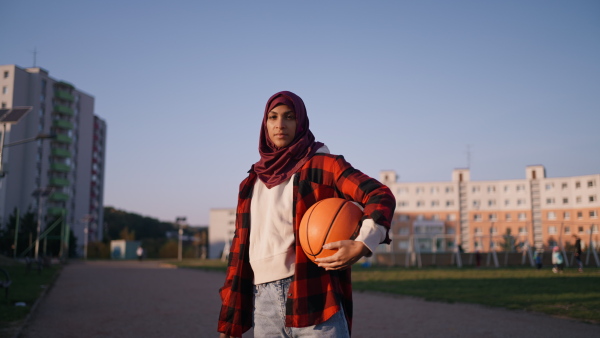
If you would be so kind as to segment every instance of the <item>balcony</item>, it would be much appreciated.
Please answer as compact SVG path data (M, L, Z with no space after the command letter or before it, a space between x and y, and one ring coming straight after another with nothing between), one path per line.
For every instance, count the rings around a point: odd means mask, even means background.
M73 125L70 121L59 119L55 120L54 119L53 124L54 126L59 128L71 130L74 126Z
M48 214L52 216L61 216L63 213L66 214L66 209L64 208L55 207L52 207L48 208Z
M74 96L71 94L65 91L60 90L56 90L54 94L54 97L65 101L72 102L74 101Z
M55 105L54 108L54 112L65 115L73 116L74 114L74 112L72 108L66 106L60 105Z
M70 181L68 179L62 178L51 178L49 181L49 185L52 186L57 186L61 187L68 186L70 185Z
M68 172L71 170L70 166L63 163L54 162L56 163L52 163L50 167L51 169L51 170L59 172Z
M63 81L59 81L55 83L55 86L58 87L66 88L72 90L75 88L73 85L67 82Z
M66 201L69 199L69 195L64 193L58 192L54 192L48 197L51 201L55 201L59 202L62 201Z
M71 157L71 154L69 150L60 148L53 148L52 151L52 155L58 157L64 158L68 158Z
M55 140L60 143L67 144L71 144L73 139L65 134L57 134Z

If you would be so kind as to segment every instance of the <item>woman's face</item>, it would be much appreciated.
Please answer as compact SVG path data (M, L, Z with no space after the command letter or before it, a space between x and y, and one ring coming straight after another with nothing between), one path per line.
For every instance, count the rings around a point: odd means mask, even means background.
M293 140L295 136L297 122L295 112L286 105L279 105L268 112L267 119L267 123L268 135L270 139L278 148L282 148L290 144Z

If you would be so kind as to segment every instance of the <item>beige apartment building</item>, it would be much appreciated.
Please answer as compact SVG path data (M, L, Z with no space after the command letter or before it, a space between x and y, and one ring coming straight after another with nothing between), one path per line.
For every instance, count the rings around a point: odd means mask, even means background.
M599 218L600 174L569 177L547 178L544 166L534 165L525 167L525 178L513 180L471 181L469 169L456 169L452 171L451 180L443 182L399 182L396 171L381 171L379 180L388 186L395 196L397 205L390 233L392 244L379 246L378 252L406 253L411 252L432 253L457 251L460 246L464 252L481 252L500 251L509 246L518 251L528 248L535 250L548 250L551 246L558 245L563 249L574 244L576 235L580 238L584 247L600 248ZM235 229L235 209L210 209L210 231L211 257L216 259L223 250L227 250ZM511 237L506 236L509 231Z
M454 169L451 181L443 182L399 182L395 171L382 171L379 179L391 189L397 199L397 207L391 230L395 252L406 250L416 250L422 252L455 251L459 244L465 252L498 250L507 245L507 232L514 238L510 243L521 247L525 245L537 249L547 249L553 245L568 246L575 242L575 235L581 238L583 244L599 246L598 220L600 188L600 174L583 176L547 178L544 166L535 165L525 167L525 179L514 180L470 181L470 169Z
M24 106L32 109L16 123L5 123L0 119L0 132L5 146L33 138L41 134L54 135L53 139L38 140L4 148L2 152L2 170L4 174L0 181L0 224L7 224L9 217L18 208L21 215L28 211L40 212L46 223L54 217L65 215L67 224L75 235L80 254L86 241L102 240L103 229L104 170L106 142L106 122L94 114L94 97L77 88L73 84L50 77L48 71L40 67L24 68L14 65L0 65L0 105L4 110ZM42 195L35 193L43 191Z

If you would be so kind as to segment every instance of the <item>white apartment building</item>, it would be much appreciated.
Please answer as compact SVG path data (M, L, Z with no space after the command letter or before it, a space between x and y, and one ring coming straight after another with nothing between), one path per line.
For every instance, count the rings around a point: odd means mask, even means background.
M407 250L409 237L415 235L425 237L439 235L439 243L433 244L429 238L424 238L422 249L432 252L434 244L439 251L452 250L461 244L463 250L472 252L476 250L487 251L500 244L508 230L520 243L526 243L540 249L555 245L566 245L575 241L574 235L579 236L584 244L592 242L599 243L598 220L600 188L600 174L570 177L548 178L544 167L540 165L526 166L525 179L517 180L471 181L469 169L457 169L452 172L452 180L445 182L398 182L397 175L394 171L382 171L379 179L391 189L397 200L396 212L391 231L396 247Z
M209 258L221 258L224 252L228 253L235 231L235 226L236 212L235 208L216 208L214 209L210 209L209 218Z
M76 236L80 253L86 239L84 229L89 228L89 241L101 240L103 232L103 205L106 138L106 123L94 114L94 97L84 92L67 82L51 78L47 70L38 67L32 68L22 68L15 65L0 65L0 103L2 108L29 106L33 109L17 123L5 127L5 145L34 137L40 134L55 134L55 138L51 140L39 140L5 148L2 154L3 170L6 174L0 181L0 223L7 224L10 215L17 207L22 215L29 210L37 212L40 202L43 208L43 219L47 221L64 214L68 225ZM47 197L38 198L32 194L41 190L48 192Z
M508 230L518 243L525 243L539 249L547 249L551 246L573 244L577 235L584 245L594 244L596 248L600 247L599 219L600 205L600 174L569 177L548 178L543 165L526 166L525 179L482 181L471 181L469 169L453 169L451 181L441 182L399 182L397 173L393 171L380 171L380 181L388 186L395 196L397 205L390 233L394 252L413 250L410 246L411 241L415 240L421 252L433 252L454 251L459 244L465 252L498 250ZM210 235L211 257L216 258L233 236L235 229L235 208L227 209L210 209ZM380 245L379 250L384 252L389 248Z

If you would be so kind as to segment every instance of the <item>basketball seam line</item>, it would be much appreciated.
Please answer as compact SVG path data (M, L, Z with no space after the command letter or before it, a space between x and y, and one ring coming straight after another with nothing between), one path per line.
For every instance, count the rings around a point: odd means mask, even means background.
M347 202L348 201L344 201L338 209L335 215L332 219L331 224L332 226L335 221L342 208L344 207ZM325 237L324 236L324 241L326 241L330 232L332 227L330 226L328 229L328 230ZM322 246L326 243L322 243L322 244L318 253L314 254L314 256L318 256L323 250Z

